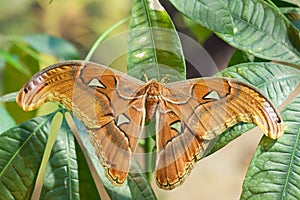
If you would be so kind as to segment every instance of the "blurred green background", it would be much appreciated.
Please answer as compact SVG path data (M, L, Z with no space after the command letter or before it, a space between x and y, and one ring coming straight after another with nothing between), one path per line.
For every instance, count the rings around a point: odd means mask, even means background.
M58 60L75 59L84 59L87 54L97 39L101 35L117 22L130 16L132 1L126 0L113 0L109 1L99 0L29 0L6 0L0 2L0 90L0 96L13 92L18 91L22 86L31 76L42 68L54 63ZM164 6L173 20L177 30L193 38L199 42L205 44L205 39L212 33L199 25L186 18L181 14L167 1L160 1ZM14 103L6 103L5 106L18 124L36 115L35 111L31 112L24 112ZM128 22L119 27L111 33L111 35L123 32L128 29ZM120 44L116 41L114 47L105 47L104 51L109 54L115 53L115 49ZM106 64L101 56L94 61ZM114 64L124 68L125 64ZM208 48L216 45L206 45ZM66 40L61 42L59 38ZM126 61L125 55L122 59ZM55 38L48 38L52 36Z
M50 0L8 0L0 1L0 87L0 96L13 92L18 91L31 75L35 73L45 66L55 63L58 59L62 60L71 59L84 59L89 50L99 36L114 24L120 20L129 16L131 8L131 1L117 0L108 1L100 0L66 0L62 1L56 0L50 2ZM4 104L18 124L35 116L37 111L28 112L24 112L14 102ZM120 32L127 29L127 23L120 27L116 31ZM48 37L53 35L53 39Z
M118 21L129 16L131 9L132 1L126 0L113 0L109 1L99 0L52 0L51 4L49 0L11 0L9 1L5 0L0 2L0 32L1 36L20 36L37 33L44 33L63 38L75 44L84 56L88 50L99 36L105 31ZM210 32L202 28L198 25L185 18L175 10L168 1L160 1L164 6L173 19L178 30L187 34L191 35L199 41L203 42ZM125 24L121 29L126 30L127 28ZM200 30L202 34L198 34Z
M43 33L64 38L77 46L84 55L96 39L102 33L119 20L130 15L131 1L125 0L113 0L109 1L99 0L75 0L55 0L50 3L49 0L41 0L37 1L31 0L6 0L4 1L0 1L0 34L3 36L26 35L36 33Z

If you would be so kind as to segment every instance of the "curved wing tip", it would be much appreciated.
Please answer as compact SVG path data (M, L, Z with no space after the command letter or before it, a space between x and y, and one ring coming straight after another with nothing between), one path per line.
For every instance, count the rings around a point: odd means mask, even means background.
M35 109L40 105L38 104L33 104L29 99L27 95L28 95L28 91L27 93L24 88L25 87L21 88L16 97L16 102L20 108L21 108L25 111L31 111Z
M24 102L24 90L25 89L21 88L16 97L16 102L20 108L21 107L24 111L27 111L27 106Z
M278 123L276 128L277 128L275 132L270 132L270 130L267 134L268 137L272 139L277 139L281 137L284 133L284 124L281 122Z
M282 121L277 123L275 124L277 125L274 124L273 128L269 129L265 129L267 128L265 127L262 129L262 127L259 128L261 128L266 136L270 138L275 140L281 137L284 133L284 125Z

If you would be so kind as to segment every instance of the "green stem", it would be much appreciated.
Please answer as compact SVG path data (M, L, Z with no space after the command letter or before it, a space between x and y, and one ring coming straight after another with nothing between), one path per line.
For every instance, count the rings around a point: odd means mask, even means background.
M146 175L148 182L151 182L152 175L153 169L152 165L155 160L153 157L153 139L152 137L154 133L155 135L155 120L153 120L149 123L146 123L145 126L146 135L145 142L144 146L143 146L145 154L145 165Z
M11 102L15 102L16 101L16 97L18 93L19 92L15 92L7 94L6 94L0 97L0 103Z
M119 21L111 27L100 36L93 45L86 57L85 59L86 61L90 60L92 56L96 49L99 45L108 35L109 34L114 30L123 24L128 21L128 18L124 18L126 19L123 19Z
M146 132L147 136L145 140L145 144L144 148L145 154L145 163L146 171L146 175L148 182L151 182L152 174L152 138L148 136L150 135L147 133Z

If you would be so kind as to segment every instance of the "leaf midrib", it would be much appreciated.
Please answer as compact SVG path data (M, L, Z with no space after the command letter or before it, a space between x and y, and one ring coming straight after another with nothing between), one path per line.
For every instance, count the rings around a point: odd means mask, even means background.
M47 118L37 126L34 130L30 135L23 143L13 155L9 161L8 161L6 166L4 166L2 172L0 173L0 177L5 173L7 169L16 157L26 144L30 141L32 137L36 135L36 134L41 128L42 127L50 120L51 120L51 118L57 113L52 113L54 114L49 115L49 117Z
M300 80L300 73L298 74L290 75L292 74L290 74L286 76L281 77L274 79L276 78L269 80L271 81L266 81L256 86L257 87L259 88L264 86L273 84L274 83L279 82L283 80L289 80L294 78L299 77Z
M144 13L146 13L146 15L147 19L146 19L149 25L149 30L151 39L152 47L153 47L152 50L155 62L155 64L157 71L156 69L157 75L156 79L160 80L160 77L158 65L158 60L157 53L155 49L157 48L155 48L156 46L154 40L155 39L152 28L153 28L153 24L152 24L150 15L149 10L149 3L151 3L147 0L143 0L143 3Z
M283 195L287 193L287 187L289 183L289 181L291 177L291 175L290 175L292 170L294 161L296 159L294 159L296 152L297 147L299 143L300 132L300 128L299 127L298 132L296 136L296 142L294 143L293 150L291 154L291 158L290 160L288 169L287 174L284 185L281 198L283 200L285 199L285 195Z
M260 29L256 26L255 26L244 19L238 16L235 12L231 12L233 20L234 19L240 21L246 24L250 27L251 27L258 32L264 33L264 35L268 36L270 38L274 41L276 41L273 43L278 43L278 41L273 37L271 36L274 36L269 34L269 33L263 31L263 29ZM279 43L287 49L289 53L293 53L289 55L294 55L295 58L297 58L300 56L295 53L296 51L296 49L290 49L288 45L287 47L285 42L284 44L281 40ZM264 18L265 20L265 16L264 14ZM273 11L272 13L274 14ZM275 14L274 16L276 17ZM272 9L271 7L270 9Z
M69 178L68 177L69 181L68 179L69 185L69 196L70 200L74 199L73 198L73 188L71 170L72 172L71 167L71 163L70 159L71 155L70 144L70 136L68 131L66 131L66 139L67 147L66 145L67 153L67 159L68 167L67 165L68 170L68 174ZM66 123L65 120L64 123Z

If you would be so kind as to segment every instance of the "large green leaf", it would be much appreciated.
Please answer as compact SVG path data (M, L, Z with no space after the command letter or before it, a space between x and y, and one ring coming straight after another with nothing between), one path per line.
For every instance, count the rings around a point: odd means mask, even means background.
M263 1L257 0L224 0L231 12L235 28L234 27L235 32L234 36L226 34L217 34L229 44L237 48L252 54L258 57L270 60L275 60L300 65L300 36L299 32L283 15L268 4Z
M12 45L7 53L13 57L14 62L7 62L5 67L3 79L0 81L3 81L3 91L5 95L9 93L18 91L28 79L28 74L21 73L17 66L24 68L24 71L28 72L30 76L31 75L39 70L39 65L38 61L34 55L38 54L35 52L30 54L26 51L31 48L26 45L22 46ZM25 112L18 107L16 103L6 103L6 107L9 112L18 124L24 121L24 119L30 119L34 117L36 112L35 111L31 112Z
M299 8L300 6L300 1L298 0L281 0L281 1L293 4L298 6Z
M173 24L167 13L157 0L135 0L133 3L131 17L128 44L127 65L129 74L141 80L145 80L144 75L146 74L149 79L153 78L160 80L166 76L170 76L171 81L181 80L185 79L185 63L180 41Z
M61 127L59 131L54 145L52 151L46 170L44 178L44 182L41 194L41 199L80 199L79 190L79 173L78 169L74 137L70 129L67 124L64 118Z
M171 3L181 12L188 17L194 21L211 30L219 33L233 35L233 21L229 9L226 5L223 0L213 0L215 1L207 0L170 0Z
M299 17L300 13L300 8L288 7L284 7L286 8L280 8L280 11L288 17L288 18L297 29L300 30L300 21Z
M227 67L228 67L239 64L244 63L250 62L254 62L254 61L256 57L255 57L252 55L246 52L236 49L229 62L228 61Z
M238 79L242 81L247 82L255 86L268 98L273 102L275 106L279 106L291 93L297 86L300 81L300 70L287 66L279 64L271 63L246 63L244 64L236 65L226 69L222 71L218 76L228 77ZM241 123L225 131L218 139L217 143L213 148L210 153L214 152L221 148L240 135L254 127L254 124L247 124Z
M47 54L52 55L57 58L62 59L68 60L73 59L77 59L79 58L79 54L76 48L70 43L63 39L44 34L36 34L32 35L28 35L21 38L24 42L26 42L29 46L33 48L40 53L43 53Z
M155 194L145 175L144 175L142 170L138 163L133 159L130 172L128 176L128 182L132 195L134 198L135 199L144 200L142 199L152 200L154 199L155 200L156 198Z
M280 138L276 140L272 140L266 137L263 137L258 146L257 150L248 170L243 186L243 191L240 199L253 199L257 200L276 199L299 199L300 195L300 150L300 94L282 111L282 116L285 123L285 134Z
M91 199L96 200L100 199L100 197L94 180L91 174L91 170L89 167L83 152L80 147L76 140L75 142L75 146L77 157L78 168L79 174L79 179L80 185L79 183L80 194L80 198L83 199Z
M15 122L14 120L9 114L4 107L0 104L0 133L1 133L6 130L14 126L15 126Z
M31 199L32 194L44 151L47 141L48 135L50 128L50 123L53 117L53 114L42 117L38 117L21 124L4 132L0 136L0 195L1 199L18 199L22 200L27 199Z
M30 72L28 68L24 66L18 61L17 56L15 56L15 55L3 50L0 50L0 56L4 61L8 63L18 71L20 72L28 78L30 77Z

